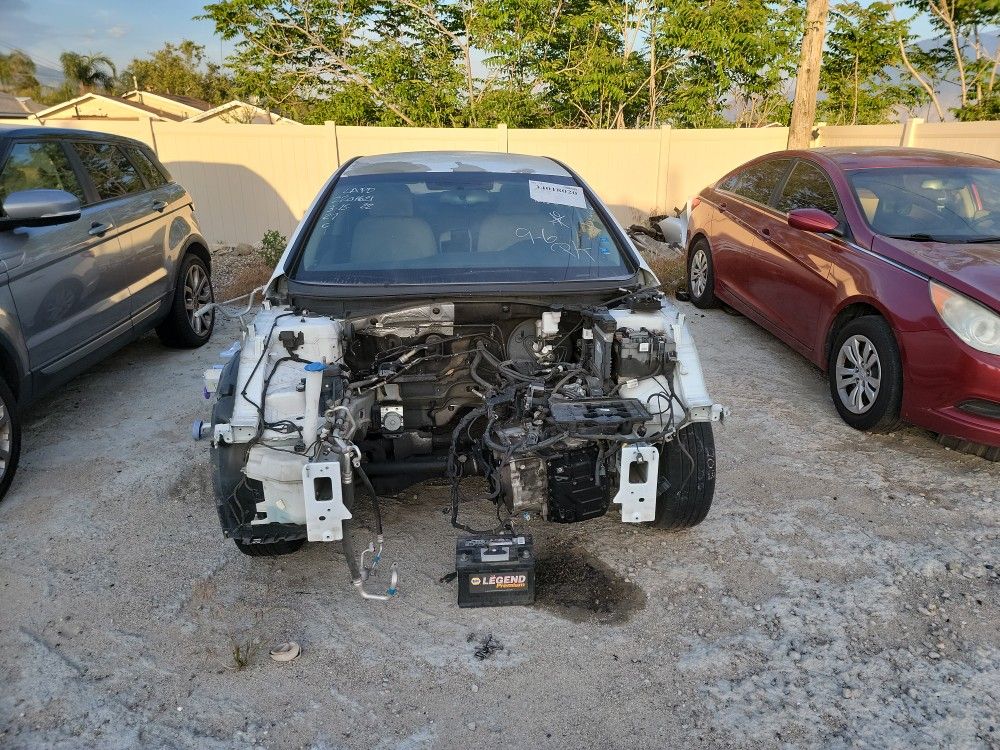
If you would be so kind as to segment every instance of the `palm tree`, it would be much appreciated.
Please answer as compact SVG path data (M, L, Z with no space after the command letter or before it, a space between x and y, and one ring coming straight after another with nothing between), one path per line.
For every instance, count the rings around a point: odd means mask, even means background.
M100 89L106 91L111 90L114 85L116 77L116 69L112 61L104 54L83 55L73 52L65 52L60 55L60 61L67 84L76 88L78 95Z

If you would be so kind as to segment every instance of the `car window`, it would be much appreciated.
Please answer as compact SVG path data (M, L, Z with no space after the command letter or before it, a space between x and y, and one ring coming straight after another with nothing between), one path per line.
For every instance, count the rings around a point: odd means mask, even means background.
M84 197L83 191L61 144L54 142L16 143L0 172L0 203L12 192L35 189L54 189L63 190L76 196L82 201Z
M858 170L848 173L848 178L870 226L876 233L894 237L957 243L990 241L1000 236L1000 169L988 167L926 167L922 166Z
M144 187L140 175L119 147L107 143L79 142L73 144L95 186L101 200L123 196L128 194L142 191Z
M160 186L166 184L167 180L162 173L142 150L137 147L131 146L127 146L126 150L132 162L139 170L146 182L147 186L151 188Z
M773 192L790 163L790 159L771 159L752 165L738 173L738 182L731 190L738 195L761 204L767 205L770 201Z
M344 284L397 284L567 281L628 278L631 274L622 248L582 189L570 176L469 172L444 173L389 173L341 177L310 227L292 274L294 280Z
M838 216L839 208L834 189L825 174L817 166L801 160L793 169L779 197L776 208L783 213L787 213L794 209L805 208L814 208L822 210L833 216Z

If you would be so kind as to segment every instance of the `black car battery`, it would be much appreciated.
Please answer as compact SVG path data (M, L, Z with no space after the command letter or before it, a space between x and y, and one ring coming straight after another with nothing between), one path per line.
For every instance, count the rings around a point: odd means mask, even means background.
M456 569L458 581L458 603L460 607L478 607L533 604L535 596L533 541L530 535L519 536L473 537L458 539L456 546Z

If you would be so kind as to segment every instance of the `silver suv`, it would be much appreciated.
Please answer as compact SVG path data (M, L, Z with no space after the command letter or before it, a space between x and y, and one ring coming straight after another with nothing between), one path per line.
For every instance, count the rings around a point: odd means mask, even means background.
M153 327L167 346L194 348L208 342L213 329L214 313L194 314L213 300L207 244L199 232L189 194L176 183L143 143L106 134L35 127L0 127L0 499L10 486L20 453L20 414L27 403L54 388Z

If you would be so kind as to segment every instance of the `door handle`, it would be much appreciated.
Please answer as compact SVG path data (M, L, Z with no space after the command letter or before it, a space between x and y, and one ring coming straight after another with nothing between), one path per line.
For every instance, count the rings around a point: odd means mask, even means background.
M167 204L164 200L155 200L152 204L152 208L156 211L161 212L166 208Z
M108 231L113 228L113 224L109 223L93 222L87 234L94 236L103 236Z
M764 227L760 229L761 234L762 234L769 237L771 233L770 234L770 229L766 227Z
M725 202L721 202L718 207L721 212L725 212L727 209L727 203Z

